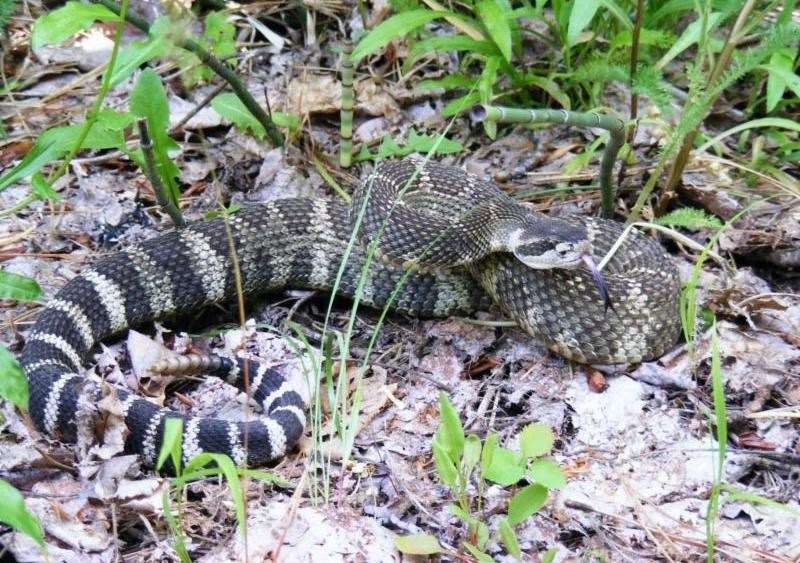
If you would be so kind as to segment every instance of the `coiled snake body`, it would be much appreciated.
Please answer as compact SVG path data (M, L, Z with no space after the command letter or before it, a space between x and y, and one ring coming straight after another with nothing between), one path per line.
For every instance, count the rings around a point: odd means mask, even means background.
M367 260L366 244L353 245L337 291L346 296L354 295L363 266L368 265L360 302L382 308L392 297L392 309L414 315L433 317L470 312L494 302L536 338L564 357L588 363L632 363L660 356L676 341L679 325L677 308L678 280L675 268L658 243L635 231L626 238L603 272L613 307L608 309L590 273L574 267L588 248L599 260L623 230L618 223L589 218L555 220L530 212L497 190L456 168L410 159L383 164L362 186L351 208L322 199L286 199L246 208L228 218L229 233L222 219L195 224L181 231L168 233L100 260L72 280L46 305L29 334L20 358L30 385L30 411L37 428L66 441L76 440L78 413L97 403L101 388L93 378L81 375L83 363L96 342L131 326L232 298L236 287L231 245L234 249L246 295L287 287L331 289L345 255L346 243L365 206L360 229L364 241L380 241L372 260ZM277 372L255 363L248 365L251 393L263 410L262 416L243 422L189 417L170 412L128 391L120 390L121 410L130 432L125 446L152 466L160 446L165 417L178 417L184 420L183 453L185 460L202 451L226 452L237 462L258 465L281 456L302 434L305 421L303 400ZM240 387L245 360L234 362L226 380ZM387 211L393 220L382 225Z

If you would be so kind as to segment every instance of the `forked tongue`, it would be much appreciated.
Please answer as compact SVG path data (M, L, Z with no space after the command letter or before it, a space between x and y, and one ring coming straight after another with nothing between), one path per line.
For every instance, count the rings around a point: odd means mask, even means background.
M598 289L600 296L604 303L606 310L610 309L614 310L606 282L601 272L597 266L591 254L587 253L581 254L581 258L592 276Z

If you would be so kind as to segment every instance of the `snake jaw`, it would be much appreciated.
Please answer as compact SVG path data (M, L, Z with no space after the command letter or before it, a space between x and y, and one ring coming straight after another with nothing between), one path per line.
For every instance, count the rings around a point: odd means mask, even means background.
M609 294L608 287L602 274L590 253L583 253L581 256L581 260L586 266L589 272L594 280L605 306L606 311L609 309L614 310L613 303Z

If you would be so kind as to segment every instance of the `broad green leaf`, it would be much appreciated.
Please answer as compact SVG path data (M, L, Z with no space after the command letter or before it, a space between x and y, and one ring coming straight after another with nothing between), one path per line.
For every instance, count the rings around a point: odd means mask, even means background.
M521 560L522 556L520 547L516 535L507 518L503 517L499 519L498 526L499 534L502 541L509 553L516 559Z
M182 454L181 450L183 431L183 420L176 417L167 417L164 423L164 429L161 446L157 460L156 466L156 470L160 470L168 457L170 457L176 474L180 474Z
M498 3L494 0L481 0L475 6L476 12L487 31L489 35L503 57L507 62L511 62L512 46L512 35L506 13Z
M443 551L437 539L433 536L425 534L418 534L420 535L399 536L395 538L395 548L402 553L412 555L432 555Z
M494 450L491 464L483 474L485 479L504 486L509 486L518 482L523 477L523 469L520 465L519 457L517 453L508 449L499 447Z
M227 21L228 15L222 12L210 12L204 19L203 33L196 41L208 51L219 59L224 60L235 53L235 27ZM180 56L182 68L189 68L183 77L186 84L190 86L209 80L214 77L214 71L206 65L202 63L195 53L183 51Z
M472 471L479 461L481 456L481 442L478 436L470 434L466 437L464 445L463 459L462 460L463 466L468 474Z
M463 35L438 36L416 42L413 46L410 52L410 58L414 59L434 51L450 52L451 51L465 51L490 56L496 53L496 49L487 41L479 41Z
M291 131L298 131L300 122L299 116L282 112L273 111L270 116L274 124L279 127L283 127Z
M29 397L28 387L25 375L19 363L4 345L0 344L0 397L5 400L9 401L21 410L27 410Z
M800 77L792 71L793 61L790 59L784 59L779 62L770 62L770 64L761 65L758 67L768 72L767 89L767 111L772 111L777 105L782 98L785 89L789 88L796 97L800 97Z
M211 107L224 118L229 120L238 128L243 131L249 130L259 139L263 139L266 133L263 126L250 112L236 95L232 93L224 93L215 97L211 102Z
M520 451L524 458L538 457L548 454L552 449L554 442L554 436L551 428L545 424L528 424L522 431L520 435Z
M533 484L525 487L516 493L512 498L509 504L508 515L509 524L513 526L522 522L543 507L546 502L548 494L548 490L544 486L537 484Z
M134 119L133 115L129 112L116 111L109 108L104 108L97 113L96 125L112 131L122 131L131 125Z
M453 460L448 453L444 446L440 443L438 439L434 439L432 443L433 454L436 471L440 481L445 485L452 489L458 488L458 470Z
M221 217L227 217L231 216L237 212L241 209L241 205L237 204L231 204L230 206L215 210L209 211L204 214L204 219L209 220Z
M494 454L497 448L497 443L500 436L496 433L492 433L487 436L484 443L481 455L481 468L482 476L484 476L491 466Z
M119 16L104 6L92 3L86 4L70 1L64 6L36 19L32 28L30 41L32 50L48 44L58 43L92 26L95 21L119 21Z
M666 52L655 65L656 69L661 69L681 53L696 43L701 38L703 31L701 27L702 20L695 20L686 27L681 35L674 43L667 53ZM720 12L712 12L707 19L707 28L706 32L710 32L715 29L722 15Z
M409 133L406 155L411 152L424 153L433 152L436 154L452 154L457 153L463 150L463 146L458 142L447 138L442 135L435 135L419 134L414 128L410 128Z
M458 414L450 401L443 391L439 397L441 422L436 434L436 438L452 460L458 465L462 455L465 440L463 428Z
M350 59L355 62L388 44L392 40L397 39L406 35L415 29L435 19L454 15L446 11L434 11L426 9L419 9L403 12L395 15L380 24L362 38L354 48Z
M567 46L573 46L581 33L589 24L600 6L600 0L584 0L580 1L576 1L572 4L572 8L570 15L567 33Z
M568 95L564 92L556 82L550 79L530 74L525 77L524 81L528 84L535 86L546 92L549 95L564 109L569 110L571 109L571 100Z
M152 69L146 68L138 78L130 96L130 110L135 116L146 118L151 137L164 136L161 132L167 129L169 125L169 109L166 94L161 79Z
M538 459L532 463L529 468L528 475L533 482L540 484L550 489L563 489L566 485L566 480L562 471L559 465L548 459Z
M59 194L54 191L41 172L40 171L34 173L31 178L31 193L41 200L59 201L61 198Z
M42 296L42 290L36 281L30 277L24 276L10 272L0 271L0 299L10 299L22 301L34 301L38 299Z
M111 86L113 87L130 77L133 73L145 63L161 56L168 50L169 45L163 35L155 35L152 27L150 35L147 41L133 41L120 50L117 59L110 82Z
M228 20L229 15L223 12L211 12L206 15L204 30L202 37L203 42L215 56L223 59L236 52L235 33L235 27Z
M477 547L472 544L468 542L464 542L464 546L475 559L480 563L495 563L494 559L486 553Z
M44 547L44 539L41 524L33 513L28 510L24 503L23 497L17 489L4 480L0 480L0 520L15 529L27 535L39 545Z
M180 195L176 179L180 173L179 169L167 153L180 147L168 136L169 121L169 108L166 93L160 78L152 69L148 68L141 73L136 82L130 96L130 110L135 116L146 119L147 127L152 143L152 147L157 174L167 189L169 197L177 205Z
M555 548L550 548L550 549L546 551L544 555L542 556L541 563L552 563L555 559L556 556L558 552Z
M449 504L448 508L452 514L458 518L467 525L471 527L475 525L478 521L476 517L469 514L463 509L459 506L454 504Z
M476 533L477 545L481 550L485 549L488 542L489 536L489 529L486 523L481 520L477 520L476 527Z
M33 147L25 156L22 161L0 178L0 191L26 177L38 172L46 165L66 155L77 141L83 125L79 124L67 126L52 128L40 135ZM120 131L114 131L94 125L83 142L82 148L96 149L119 148L124 148L124 137Z

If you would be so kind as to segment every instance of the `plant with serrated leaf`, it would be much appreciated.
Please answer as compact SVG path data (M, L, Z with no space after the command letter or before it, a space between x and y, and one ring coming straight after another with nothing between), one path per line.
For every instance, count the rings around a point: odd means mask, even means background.
M630 82L635 91L651 96L662 109L667 108L666 89L662 75L663 66L699 41L699 35L694 27L678 39L664 24L686 16L686 7L677 10L664 10L656 3L647 3L642 19L646 23L635 38L639 60L637 72L631 78L629 58L634 45L633 24L630 5L620 2L576 2L553 0L549 3L505 0L467 0L449 8L433 2L393 2L398 13L389 18L363 37L353 51L353 59L358 60L397 38L412 36L410 55L404 62L404 69L409 70L423 57L433 52L455 52L460 55L458 71L436 79L422 81L419 88L440 88L463 92L443 109L443 115L453 115L476 103L531 103L529 92L540 91L539 100L548 98L566 109L571 109L571 100L588 98L583 105L593 108L601 97L606 81ZM533 40L543 41L551 48L537 51L536 57L530 57L528 45ZM735 13L732 9L716 15L714 22L718 26ZM426 26L432 22L447 29L444 33L427 31ZM546 27L548 33L541 33L541 23Z
M697 230L707 228L717 229L723 226L719 218L708 214L704 211L700 209L688 207L684 207L676 209L669 213L655 220L656 224L663 225L675 228L683 228L691 230Z
M553 449L554 437L551 428L542 424L529 424L519 434L519 450L514 450L498 446L499 435L495 433L489 434L483 442L478 436L465 434L457 412L444 393L439 397L441 422L432 442L433 455L437 477L451 492L457 503L449 506L451 513L467 527L467 537L462 546L479 561L493 561L486 551L490 540L499 540L513 557L521 560L522 554L514 529L544 506L550 489L560 489L566 485L565 477L557 464L544 457ZM506 514L498 519L493 533L482 514L482 500L488 484L493 483L505 487L514 486L522 482L528 483L515 491L510 500ZM405 553L422 553L419 546L430 549L436 539L429 536L406 536L398 544L398 548ZM548 552L542 560L553 556Z
M453 154L463 151L463 146L458 142L439 135L418 134L415 129L411 128L408 133L408 137L405 143L400 145L388 134L384 136L376 152L372 152L363 144L360 151L355 157L354 161L379 160L390 158L403 157L413 153L437 155Z

